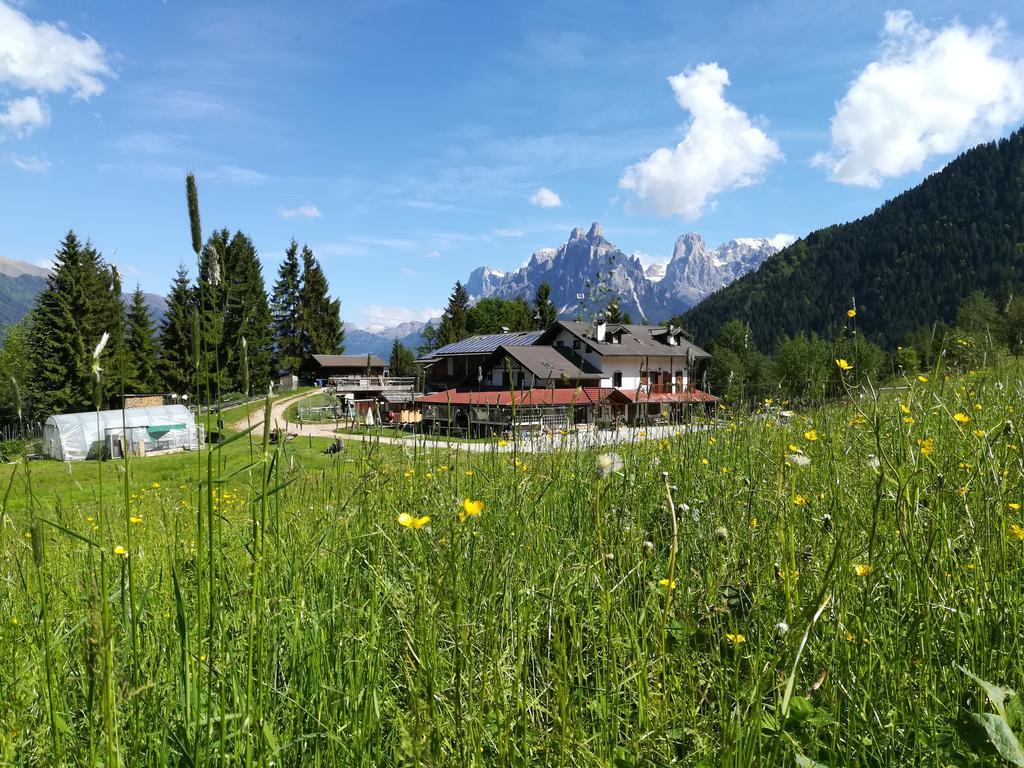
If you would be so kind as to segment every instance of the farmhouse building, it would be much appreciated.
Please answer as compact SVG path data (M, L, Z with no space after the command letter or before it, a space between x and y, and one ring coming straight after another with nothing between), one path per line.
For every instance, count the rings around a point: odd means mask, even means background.
M420 361L425 365L428 388L440 389L417 399L428 430L488 433L517 428L564 428L584 424L597 427L620 423L661 423L683 419L689 406L705 407L718 399L695 388L692 383L696 370L711 356L691 342L679 328L630 324L609 324L600 319L594 324L560 320L545 331L473 337L437 350Z
M314 380L326 381L333 377L369 375L374 376L384 375L387 363L377 355L353 355L313 354L311 368Z

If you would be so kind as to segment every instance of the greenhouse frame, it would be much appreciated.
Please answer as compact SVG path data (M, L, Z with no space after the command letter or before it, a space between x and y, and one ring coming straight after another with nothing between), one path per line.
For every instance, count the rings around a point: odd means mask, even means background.
M196 423L194 415L185 405L171 405L54 415L46 419L43 429L43 451L47 456L64 461L74 461L99 458L122 458L126 455L141 456L174 451L198 449L202 442L202 430Z

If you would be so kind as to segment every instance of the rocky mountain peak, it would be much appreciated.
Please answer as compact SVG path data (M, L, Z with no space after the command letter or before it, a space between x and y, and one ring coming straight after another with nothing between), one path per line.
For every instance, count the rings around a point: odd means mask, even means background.
M691 259L696 256L703 256L707 251L705 243L701 235L692 232L681 235L676 241L673 252L672 260L683 259Z

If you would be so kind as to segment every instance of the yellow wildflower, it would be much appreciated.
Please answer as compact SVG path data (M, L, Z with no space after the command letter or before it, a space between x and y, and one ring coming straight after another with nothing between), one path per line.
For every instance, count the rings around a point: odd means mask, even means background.
M398 516L397 521L402 526L413 529L419 529L427 525L430 521L429 515L418 517L413 516L408 513L404 512Z
M120 545L116 545L113 549L113 553L117 556L123 557L127 558L128 554L126 549Z
M853 369L854 366L845 359L843 358L839 358L835 360L835 361L840 370L844 372L847 372Z
M143 520L141 516L131 516L130 519L130 523L133 524L141 524Z
M1007 504L1008 508L1014 511L1020 511L1021 507L1021 504L1016 502L1011 502Z
M973 430L972 434L976 437L980 439L985 438L987 434L984 429L977 429Z
M817 441L818 437L816 430L812 428L804 433L804 438L811 442Z
M931 455L934 451L934 438L926 438L924 439L919 439L918 444L923 455Z
M750 527L753 528L757 528L758 524L758 518L756 517L752 517L750 521Z
M497 445L499 448L507 446L508 442L502 439L498 439Z
M958 412L952 417L956 422L960 424L965 424L971 422L971 417L963 412Z
M905 414L909 414L911 412L909 407L905 404L904 403L900 403L899 405L899 409L901 413Z
M744 635L737 633L736 634L730 633L726 633L726 639L730 641L735 647L747 641Z
M851 308L849 309L848 309L846 313L848 318L852 319L856 317L857 313L855 309Z
M667 578L662 578L659 582L659 586L666 587L670 590L674 590L676 587L676 582Z
M161 485L157 482L153 482L151 486L152 489L160 489Z
M870 575L873 571L873 566L866 564L854 564L854 571L858 577L866 577Z
M1009 525L1009 537L1014 540L1020 541L1024 541L1024 527L1018 524L1014 523Z
M911 416L906 416L903 418L903 422L909 425L915 424L914 423L915 419Z
M797 506L803 507L807 505L809 501L807 497L801 494L796 494L793 498L793 503Z
M923 375L917 375L917 380L922 383L927 383L928 381L928 377Z
M478 516L484 508L484 502L481 500L472 500L468 498L465 498L462 505L462 510L459 514L459 518L460 522L464 522L467 517Z
M466 470L465 475L468 477L472 477L474 474L474 472L471 468L470 470Z

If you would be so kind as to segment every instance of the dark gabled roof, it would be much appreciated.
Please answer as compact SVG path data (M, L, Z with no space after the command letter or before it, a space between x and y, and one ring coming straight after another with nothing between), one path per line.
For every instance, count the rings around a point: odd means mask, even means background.
M367 355L320 355L314 354L311 358L322 368L334 368L338 367L355 368L365 368L367 365ZM388 365L381 357L374 355L369 355L369 367L383 368Z
M503 346L484 363L499 366L506 354L535 376L542 379L563 379L570 382L601 378L601 373L585 362L581 368L558 350L552 347L515 345L507 347Z
M680 332L677 336L678 345L670 345L660 339L666 335L662 326L627 324L609 324L606 329L605 342L598 342L594 337L594 325L578 321L559 321L546 331L544 337L537 343L551 343L560 329L565 329L585 343L593 350L603 356L630 356L673 357L694 359L710 357L709 353L690 342ZM621 332L620 343L611 343L610 336Z
M431 362L440 358L461 355L486 355L495 352L500 346L527 345L535 344L544 331L526 331L472 336L437 349L420 358L420 362Z

